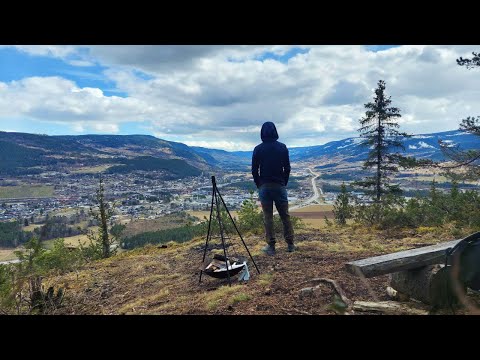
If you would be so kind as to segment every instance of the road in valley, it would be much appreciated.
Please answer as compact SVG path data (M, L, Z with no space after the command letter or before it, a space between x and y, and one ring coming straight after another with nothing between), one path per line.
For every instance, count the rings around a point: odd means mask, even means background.
M320 199L320 195L323 195L323 192L321 188L318 188L315 180L321 175L317 173L315 173L311 168L307 168L313 176L311 179L311 182L313 191L313 195L309 198L296 205L289 207L289 211L297 209L302 208L311 204L314 203ZM277 210L276 212L275 210L274 215L278 214Z

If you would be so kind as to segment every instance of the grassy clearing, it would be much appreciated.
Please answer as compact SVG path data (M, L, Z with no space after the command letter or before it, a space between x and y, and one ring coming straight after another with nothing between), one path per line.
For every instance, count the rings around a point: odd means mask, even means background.
M267 286L271 284L273 280L273 276L275 276L271 273L263 273L259 275L259 278L258 283L264 286Z
M200 220L204 220L204 218L205 216L208 220L210 213L210 211L187 211L187 213L199 219ZM237 211L230 211L229 209L230 213L234 219L238 217Z
M300 217L304 223L308 228L317 229L324 229L327 225L324 218L325 216L332 217L331 212L333 209L333 205L311 205L306 207L298 209L293 210L289 213L293 216ZM302 215L305 214L305 216ZM329 220L332 221L332 219Z
M13 252L20 249L0 249L0 262L13 260L17 259L17 256Z
M333 209L333 205L312 205L297 209L293 210L292 209L291 214L295 214L297 211L298 213L305 212L314 212L318 211L319 212L332 211Z
M164 300L170 293L169 289L167 288L162 290L156 294L143 298L138 299L121 307L117 312L121 314L138 313L143 311L142 310L146 309L150 306L154 305Z
M64 209L59 209L51 212L50 215L53 216L61 216L74 215L77 211L77 209L71 208L62 208Z
M151 275L143 277L138 278L134 280L134 283L140 285L144 285L153 283L159 281L171 280L175 280L181 278L181 274L153 274L155 275Z
M54 192L53 186L47 186L43 185L37 186L22 185L18 186L0 186L0 198L34 198L49 197L53 196Z
M298 237L299 252L286 254L284 244L280 244L277 258L271 258L264 255L257 261L264 271L259 275L253 274L249 283L218 286L211 282L199 286L192 265L192 256L199 261L201 255L196 248L205 241L198 238L182 244L170 243L167 248L150 245L123 253L108 259L96 261L87 265L76 274L64 274L58 282L66 285L68 297L65 303L70 309L64 309L61 313L92 314L201 314L209 313L242 314L276 313L280 305L286 308L293 307L311 312L313 308L309 303L300 303L293 293L287 293L292 285L315 276L332 278L342 283L353 294L353 299L362 299L366 296L357 279L343 271L345 261L362 258L366 253L370 255L403 250L432 242L450 240L449 235L424 229L425 234L419 237L417 232L407 228L402 234L394 233L390 235L384 231L356 226L334 226L313 232ZM252 253L261 249L264 244L262 236L247 235L246 241ZM370 282L375 292L384 293L385 281L374 279ZM322 303L317 306L315 311L328 313L321 309L329 303ZM107 290L106 295L99 301L104 286Z
M187 221L186 219L180 216L175 214L165 216L155 219L140 219L128 222L125 223L126 227L123 233L123 237L130 237L146 232L152 232L179 227L186 225Z
M31 225L24 227L23 226L23 231L30 232L34 231L33 230L42 226L42 224L31 224Z
M87 167L83 167L75 170L72 170L71 173L80 174L94 174L102 172L113 166L115 166L111 164L107 164L109 165L103 165Z
M69 245L77 247L80 245L80 242L89 244L89 240L87 234L81 234L76 236L66 237L64 238L66 246L67 245ZM52 240L47 240L42 242L42 243L46 249L52 249L54 243L56 239L50 239ZM96 231L96 227L92 227L88 229L94 231Z
M243 288L242 285L236 285L232 286L222 286L215 290L210 292L203 295L202 302L204 303L205 309L211 311L216 309L222 302L226 302L231 303L232 299L240 294L236 294L240 291L239 290ZM236 296L231 297L234 293Z
M390 234L386 231L380 231L354 225L344 227L334 226L324 228L320 235L310 238L309 241L301 241L297 243L299 251L303 251L318 250L323 252L342 253L389 253L406 250L422 246L432 245L444 241L451 240L452 236L449 234L448 229L430 228L426 230L420 228L415 231L409 230L403 234L399 233L394 233Z
M303 222L307 227L315 229L322 229L326 227L327 227L327 225L324 219L302 219ZM291 214L294 215L294 213Z
M252 297L252 296L243 292L236 295L229 300L229 303L233 305L238 303L240 302L247 301L253 298Z

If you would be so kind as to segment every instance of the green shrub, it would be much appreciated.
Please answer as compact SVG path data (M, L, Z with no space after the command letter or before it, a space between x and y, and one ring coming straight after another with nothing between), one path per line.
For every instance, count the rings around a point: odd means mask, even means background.
M353 216L353 211L352 200L350 195L347 191L345 183L342 183L340 192L337 196L335 201L333 210L335 221L338 224L342 226L346 225L348 219L351 219ZM328 227L328 222L327 225Z

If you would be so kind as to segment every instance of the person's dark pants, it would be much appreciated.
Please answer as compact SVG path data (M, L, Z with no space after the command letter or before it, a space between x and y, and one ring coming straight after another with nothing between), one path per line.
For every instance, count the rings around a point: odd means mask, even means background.
M267 243L274 245L276 241L275 238L273 218L273 203L274 203L283 224L284 239L289 244L293 244L294 240L294 234L288 209L288 200L286 187L275 183L268 183L260 186L259 191L259 196L263 211L266 239Z

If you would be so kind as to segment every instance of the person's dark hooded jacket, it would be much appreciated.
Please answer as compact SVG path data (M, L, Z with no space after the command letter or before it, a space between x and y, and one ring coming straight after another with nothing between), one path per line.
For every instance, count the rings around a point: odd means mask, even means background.
M285 186L287 185L291 168L289 158L289 153L286 145L276 140L279 138L274 122L267 122L262 125L261 134L262 143L256 146L253 152L252 159L252 173L256 186L259 187L266 183L276 183Z

